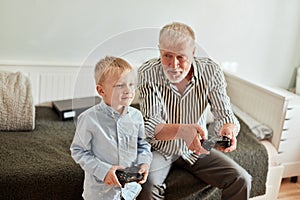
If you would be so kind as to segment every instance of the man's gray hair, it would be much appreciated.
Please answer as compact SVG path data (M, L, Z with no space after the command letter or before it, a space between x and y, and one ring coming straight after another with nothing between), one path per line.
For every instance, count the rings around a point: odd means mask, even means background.
M161 30L160 32L159 39L159 44L163 44L184 43L189 44L195 46L195 35L193 30L192 29L192 28L185 24L177 22L173 22L173 23L165 25Z

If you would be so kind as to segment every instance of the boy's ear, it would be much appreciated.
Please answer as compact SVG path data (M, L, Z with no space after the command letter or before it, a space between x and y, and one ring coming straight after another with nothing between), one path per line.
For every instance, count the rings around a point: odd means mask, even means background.
M102 86L98 84L97 86L96 84L96 89L98 94L102 96L104 95L104 91Z

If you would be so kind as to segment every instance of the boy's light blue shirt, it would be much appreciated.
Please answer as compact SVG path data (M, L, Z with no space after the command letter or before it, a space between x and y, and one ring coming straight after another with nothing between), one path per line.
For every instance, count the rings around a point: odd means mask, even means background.
M78 118L75 135L70 148L72 157L82 168L85 172L84 189L83 195L85 199L120 199L120 189L122 188L106 186L103 181L107 173L113 164L125 167L133 166L131 164L140 164L145 163L150 166L152 156L150 144L146 142L145 137L143 117L139 110L132 107L126 107L122 115L117 112L105 104L103 100L98 104L82 113Z

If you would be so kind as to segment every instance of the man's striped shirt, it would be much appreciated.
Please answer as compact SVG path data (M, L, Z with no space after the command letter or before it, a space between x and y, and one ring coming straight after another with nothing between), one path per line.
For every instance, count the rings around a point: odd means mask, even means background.
M163 141L155 139L154 130L157 125L163 123L192 124L199 124L207 134L206 123L206 109L209 103L213 114L215 122L215 132L219 132L220 128L227 123L233 123L237 125L239 130L239 123L232 112L230 104L230 100L226 93L226 83L223 73L218 65L209 58L195 58L192 63L193 75L182 96L176 87L168 80L164 74L160 58L156 58L150 60L142 65L139 70L139 81L140 107L144 117L146 133L148 139L151 144L153 149L163 154L167 159L173 155L184 156L191 154L188 149L185 143L182 139Z

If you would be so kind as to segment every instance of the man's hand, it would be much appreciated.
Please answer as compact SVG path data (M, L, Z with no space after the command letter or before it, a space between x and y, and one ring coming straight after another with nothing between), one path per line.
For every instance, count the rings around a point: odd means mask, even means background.
M108 186L115 186L122 187L118 180L118 179L115 173L116 171L116 170L120 169L124 169L124 167L120 166L112 166L106 175L104 179L104 183Z
M183 139L190 150L197 154L198 155L203 154L207 154L210 152L207 152L203 147L202 149L200 138L201 139L205 140L206 138L205 134L203 130L200 125L194 124L181 124L178 131L178 137Z
M223 149L218 149L221 151L226 152L230 152L235 150L237 146L237 139L236 137L238 133L237 132L237 128L235 124L230 123L223 125L223 126L220 131L219 135L224 136L225 136L231 140L231 146L227 148Z
M137 172L139 173L143 175L143 176L142 180L137 183L142 184L146 182L148 176L149 170L149 165L147 164L141 164L140 166L140 170Z
M158 140L168 140L179 139L183 139L190 150L199 155L202 154L207 154L210 153L206 151L201 145L200 139L206 139L205 133L204 132L200 125L194 124L158 124L155 129L155 138Z

